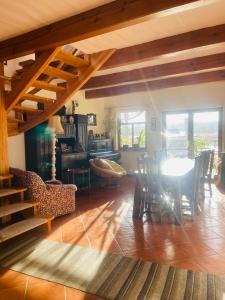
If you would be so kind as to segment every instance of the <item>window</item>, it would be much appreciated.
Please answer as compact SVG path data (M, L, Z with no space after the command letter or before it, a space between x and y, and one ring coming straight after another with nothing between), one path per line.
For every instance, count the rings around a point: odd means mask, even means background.
M135 111L133 112L121 112L120 115L119 141L120 147L120 148L127 149L131 148L138 149L142 149L146 148L146 112L144 111Z
M187 157L188 155L188 114L186 113L182 113L178 114L166 114L166 146L167 154L168 156L177 157Z
M216 153L221 152L221 121L220 123L221 115L221 109L210 109L212 110L192 111L173 113L165 113L165 147L167 156L172 157L193 157L201 151L210 149L214 149Z

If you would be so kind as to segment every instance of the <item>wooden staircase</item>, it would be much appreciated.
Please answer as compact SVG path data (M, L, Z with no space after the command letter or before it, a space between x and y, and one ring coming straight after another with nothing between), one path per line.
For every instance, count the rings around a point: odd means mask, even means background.
M60 47L53 49L49 49L35 54L35 60L31 59L20 63L21 69L17 70L15 75L11 81L11 91L5 94L6 110L8 114L8 135L11 136L24 132L45 121L52 115L56 113L93 75L110 57L114 53L114 49L101 52L89 55L83 54L79 51L64 50ZM42 104L41 108L37 106L38 102ZM28 105L23 102L29 100Z
M13 176L11 175L6 175L4 176L0 176L0 211L1 226L0 231L0 243L1 243L16 236L28 231L32 229L47 224L49 232L51 229L51 222L53 219L53 217L46 218L37 216L37 206L40 204L37 202L32 202L24 201L24 193L26 190L26 188L16 188L11 186L11 180ZM14 223L10 224L11 217L13 214L20 213L26 210L33 208L34 216L23 219Z
M38 204L37 202L24 202L24 192L27 190L23 188L14 188L11 184L12 175L3 175L9 173L7 146L7 136L18 135L47 120L61 109L64 104L76 93L111 56L115 50L108 50L93 54L87 55L76 49L67 46L63 48L60 47L35 53L35 58L24 61L20 63L21 69L17 70L16 74L11 78L4 76L4 67L2 62L0 65L0 119L4 121L0 125L0 176L0 207L0 243L34 228L47 224L50 231L51 227L51 221L53 217L46 218L38 217L36 213ZM15 214L24 214L24 210L33 208L34 216L10 224L11 219L15 221ZM11 88L9 92L4 88L10 84Z

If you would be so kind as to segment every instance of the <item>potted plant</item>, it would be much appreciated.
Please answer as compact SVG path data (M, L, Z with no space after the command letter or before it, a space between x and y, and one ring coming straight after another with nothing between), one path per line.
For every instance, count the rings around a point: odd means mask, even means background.
M144 148L145 146L145 131L143 130L141 130L139 134L138 143L139 148Z

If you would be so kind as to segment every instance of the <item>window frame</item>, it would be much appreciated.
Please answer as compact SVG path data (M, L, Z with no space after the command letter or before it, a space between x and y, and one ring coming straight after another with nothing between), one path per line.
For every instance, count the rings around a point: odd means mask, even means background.
M165 137L166 129L166 116L170 114L187 114L188 116L188 142L193 142L194 138L194 118L193 120L194 113L214 112L218 112L219 116L218 125L218 157L222 151L222 136L223 116L223 110L222 106L217 108L212 108L194 109L186 110L170 111L166 111L162 113L162 119L163 131L164 133L162 137L162 146L164 151L167 157L167 153L166 136ZM189 149L188 155L189 159L193 157L193 154Z
M147 147L147 111L144 109L140 110L131 110L121 111L119 112L118 125L118 146L119 150L126 151L146 151ZM139 124L144 125L145 133L145 146L141 148L136 148L133 146L134 144L134 125L138 125ZM121 147L121 125L131 125L131 127L132 133L131 131L132 138L132 147L130 147L127 149L126 150ZM139 111L141 113L145 112L145 122L138 122L122 123L121 120L121 116L120 118L121 113L123 113L127 112L128 113L137 112Z

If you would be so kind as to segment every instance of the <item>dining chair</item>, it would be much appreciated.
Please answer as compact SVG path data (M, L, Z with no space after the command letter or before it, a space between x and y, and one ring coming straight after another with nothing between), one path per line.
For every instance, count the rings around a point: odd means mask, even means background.
M204 162L204 158L202 155L198 155L195 159L195 163L194 168L190 173L186 179L185 182L182 187L182 193L185 198L183 196L182 201L182 211L184 212L188 210L189 211L192 218L193 219L195 215L198 215L201 208L200 193L201 195L201 178L203 170Z
M164 194L161 182L161 178L157 161L146 155L142 160L139 160L139 169L141 169L140 166L142 166L143 173L140 172L140 180L142 180L143 196L142 195L143 203L143 209L141 213L142 218L144 214L148 214L151 220L153 215L157 215L161 224L162 220L164 203Z
M202 156L203 163L201 181L201 193L204 200L205 198L205 192L208 190L205 188L205 184L208 184L210 195L211 198L212 196L212 175L214 160L214 150L205 150L207 151L202 151L200 155Z
M205 172L204 176L203 180L204 178L204 184L208 184L209 191L210 195L210 198L212 198L212 174L213 170L214 162L215 151L213 150L209 151L210 153L209 158L209 162L207 170L207 172ZM205 189L205 186L204 187ZM205 190L206 192L206 189Z
M142 156L137 159L137 171L138 171L136 179L137 181L138 190L139 206L140 204L139 213L139 218L142 218L145 208L145 200L147 196L147 187L146 174L146 170L144 162L144 158Z
M191 200L193 208L193 215L197 214L198 216L200 209L201 211L201 199L200 195L201 177L203 171L204 173L204 160L202 156L200 155L195 158L195 165L194 169L193 182L192 195Z

